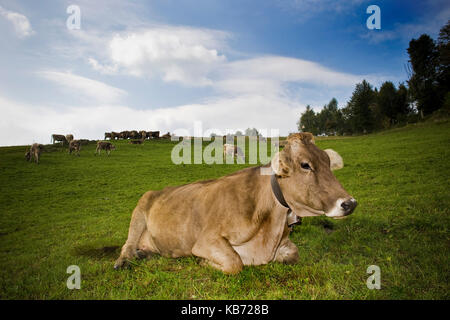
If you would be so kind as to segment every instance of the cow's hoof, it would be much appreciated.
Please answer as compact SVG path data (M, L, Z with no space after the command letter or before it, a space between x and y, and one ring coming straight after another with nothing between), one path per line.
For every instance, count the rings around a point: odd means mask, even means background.
M117 270L128 268L130 267L127 259L124 259L120 258L118 259L117 259L114 265L114 269Z

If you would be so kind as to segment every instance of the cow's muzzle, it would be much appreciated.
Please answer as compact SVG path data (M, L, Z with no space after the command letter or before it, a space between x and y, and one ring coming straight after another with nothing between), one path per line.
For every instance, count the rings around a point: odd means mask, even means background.
M357 205L357 201L353 198L351 198L341 203L341 206L344 212L343 213L344 216L350 215L353 212Z

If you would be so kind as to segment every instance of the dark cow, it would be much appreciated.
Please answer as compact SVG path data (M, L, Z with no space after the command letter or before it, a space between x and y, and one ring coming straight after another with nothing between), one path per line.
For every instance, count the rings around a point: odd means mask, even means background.
M97 146L95 154L101 155L100 154L101 150L105 150L108 156L110 154L111 150L115 150L115 147L111 142L107 141L98 141L97 144Z
M147 138L152 139L158 139L160 136L160 131L148 131L147 134Z
M36 143L34 143L27 152L26 151L25 157L27 161L31 161L34 157L34 159L37 165L39 162L40 155L44 147L43 146L43 145Z
M78 156L80 156L81 142L78 140L71 140L69 144L69 154L73 154L72 153L74 150Z
M118 136L122 139L128 139L130 136L130 132L128 131L122 131L121 133L120 131L120 136Z
M116 140L120 138L121 138L121 133L116 132L112 131L114 132L111 132L111 140Z
M104 136L104 140L107 140L108 137L111 141L112 137L112 136L110 132L105 132Z
M66 136L58 134L52 134L51 141L54 145L57 142L59 142L64 145L64 144L68 142L67 141Z
M147 132L145 130L141 130L139 133L140 137L140 139L146 139L147 137Z
M135 130L131 130L133 131L130 131L129 136L129 138L134 139L139 139L140 137L139 133Z

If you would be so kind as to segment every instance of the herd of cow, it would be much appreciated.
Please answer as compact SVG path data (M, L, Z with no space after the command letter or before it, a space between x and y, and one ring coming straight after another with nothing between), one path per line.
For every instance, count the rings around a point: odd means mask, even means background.
M129 139L129 143L134 144L142 144L147 139L171 139L170 131L160 137L160 131L140 131L132 130L134 131L110 132L105 132L105 140L110 139L110 140ZM68 153L71 154L73 153L79 156L80 155L81 145L90 141L84 139L76 140L72 134L63 135L61 134L52 134L51 139L51 144L60 143L63 145L69 145ZM42 144L34 143L26 153L25 157L28 162L34 160L38 165L40 156L45 147ZM96 155L101 153L101 150L105 150L108 156L112 150L115 150L115 146L109 141L98 141L95 153Z

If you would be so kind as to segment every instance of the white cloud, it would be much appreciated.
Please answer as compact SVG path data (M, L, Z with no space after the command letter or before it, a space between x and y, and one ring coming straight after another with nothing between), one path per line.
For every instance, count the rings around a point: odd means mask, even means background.
M114 35L109 42L107 63L99 63L95 58L91 58L90 63L93 68L102 72L106 71L111 73L118 70L124 73L139 77L159 77L166 82L177 82L189 86L202 86L211 85L210 72L226 61L226 57L218 51L225 46L225 39L229 36L226 32L214 30L185 27L157 26L133 32L126 32Z
M12 23L16 32L18 36L22 38L30 36L34 34L36 32L34 32L28 19L25 15L15 12L7 10L0 6L0 15L2 16L8 20Z
M193 126L195 121L201 121L203 125L203 130L212 129L217 133L219 129L223 132L229 129L234 131L238 129L242 130L250 126L259 129L279 129L282 135L295 130L295 121L304 107L298 103L283 98L265 97L254 95L247 95L234 98L224 98L202 103L150 110L137 110L129 107L116 105L94 105L61 109L23 104L0 97L0 111L2 115L0 122L0 145L23 145L35 142L49 144L51 133L73 133L76 138L102 139L105 131L118 131L135 129L168 131L173 132L178 129L186 129L193 133Z
M53 82L64 89L67 92L73 96L82 97L90 102L92 101L100 103L117 103L123 96L127 95L127 92L121 89L111 86L99 81L94 80L74 74L70 72L50 71L41 71L36 74L42 77Z

